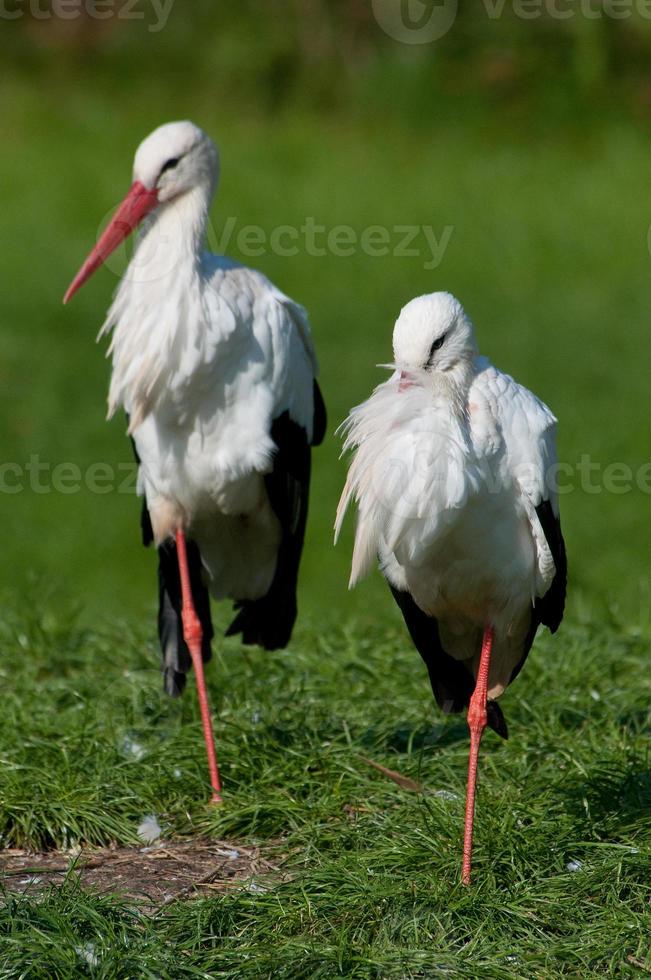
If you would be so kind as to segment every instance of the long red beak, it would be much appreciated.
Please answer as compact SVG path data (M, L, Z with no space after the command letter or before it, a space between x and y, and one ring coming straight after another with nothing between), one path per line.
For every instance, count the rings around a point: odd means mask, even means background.
M124 240L159 203L156 189L150 191L141 182L135 182L110 223L74 278L63 299L65 305L81 287Z

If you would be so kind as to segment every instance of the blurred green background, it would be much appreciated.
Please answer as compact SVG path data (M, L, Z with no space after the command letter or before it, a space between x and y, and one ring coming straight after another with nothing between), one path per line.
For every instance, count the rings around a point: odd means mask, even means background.
M51 485L52 468L65 461L85 471L97 461L117 467L132 460L122 421L104 422L109 367L94 340L116 283L116 268L103 271L64 310L60 300L105 217L129 186L133 152L143 136L165 120L192 117L221 144L223 176L211 219L217 239L229 217L237 222L228 253L256 266L310 310L331 422L327 444L316 452L311 517L301 585L302 607L314 616L356 615L363 620L391 614L379 576L346 595L352 527L334 551L330 529L345 470L333 429L384 375L375 365L389 360L392 324L401 306L415 294L446 288L457 294L475 321L482 351L545 399L560 418L560 458L574 470L561 506L571 562L572 610L579 615L598 604L635 623L647 610L650 469L645 493L634 482L649 459L648 326L651 291L650 221L651 23L632 1L628 17L615 17L609 3L558 4L570 17L524 18L517 5L470 1L442 7L418 1L241 0L238 5L176 0L163 24L160 2L67 4L13 0L0 17L3 69L0 84L2 278L0 352L3 593L78 604L91 615L148 612L155 607L155 557L139 547L139 505L131 493L58 492ZM246 225L300 227L308 217L327 228L385 226L397 245L395 226L416 224L450 240L436 269L422 235L413 245L420 254L371 256L358 247L352 256L264 253L253 259L240 253L236 232ZM447 31L430 43L416 43L419 25L455 12ZM583 489L577 465L584 455L602 468ZM613 463L631 468L632 481L619 469L609 490L602 470ZM24 469L33 457L50 468L39 475Z

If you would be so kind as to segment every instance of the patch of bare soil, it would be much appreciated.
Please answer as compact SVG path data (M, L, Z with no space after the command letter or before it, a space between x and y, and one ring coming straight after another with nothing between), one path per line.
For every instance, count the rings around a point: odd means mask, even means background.
M60 885L68 874L80 877L83 887L102 893L117 894L144 904L152 909L164 906L178 899L223 892L235 886L244 887L257 891L265 888L263 879L278 870L279 865L262 856L259 847L248 847L221 841L194 840L179 842L159 842L149 847L131 848L84 849L77 855L59 852L35 853L19 850L0 851L0 882L9 893L39 893L51 885Z

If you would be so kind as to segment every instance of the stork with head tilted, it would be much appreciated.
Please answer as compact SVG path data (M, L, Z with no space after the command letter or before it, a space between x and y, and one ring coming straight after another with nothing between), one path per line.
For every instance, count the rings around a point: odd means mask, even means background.
M345 449L356 449L337 513L337 535L350 499L357 501L358 513L351 577L352 587L367 571L377 557L415 645L427 666L436 701L446 713L466 709L471 738L462 881L470 883L476 771L480 740L486 724L507 738L506 723L497 699L522 668L541 622L555 632L563 616L566 581L566 558L554 485L556 455L554 415L537 397L478 355L473 328L460 303L446 292L416 298L401 311L393 332L394 372L344 423Z
M127 236L141 225L133 256L116 294L100 335L112 332L109 418L120 406L126 410L139 466L139 485L144 497L142 524L144 544L156 543L159 559L159 629L166 691L180 695L190 666L194 666L214 799L219 801L221 790L203 671L213 634L209 597L234 599L236 615L227 632L272 651L288 644L296 616L296 588L307 515L311 451L324 438L325 410L316 379L317 365L306 312L258 272L202 249L209 210L218 179L219 161L216 145L192 122L162 125L143 141L135 156L133 186L65 294L66 303Z

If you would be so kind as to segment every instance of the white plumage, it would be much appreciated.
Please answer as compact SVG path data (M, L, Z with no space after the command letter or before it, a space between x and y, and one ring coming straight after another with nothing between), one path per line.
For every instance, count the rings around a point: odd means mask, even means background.
M181 606L191 608L193 591L204 659L209 656L212 631L207 589L217 598L232 597L239 611L228 632L242 634L243 641L273 649L287 645L296 615L296 585L305 529L310 473L310 447L323 439L325 412L316 380L317 363L305 310L277 289L263 274L203 249L209 210L219 174L218 148L198 126L186 121L163 125L146 138L136 152L132 188L66 293L66 302L132 230L140 228L134 252L99 335L113 334L109 350L113 366L109 395L109 417L123 407L139 462L139 489L144 496L143 537L159 547L160 612L159 627L167 689L174 695L182 690L189 661L187 637L196 633L193 623L181 625ZM188 580L182 591L186 538Z
M212 595L251 600L267 593L275 570L280 528L265 491L263 478L271 469L275 445L270 434L271 421L286 412L313 439L313 382L317 365L305 311L274 287L262 274L200 249L218 168L216 149L210 140L190 122L163 126L144 141L135 155L134 180L144 183L155 178L168 157L183 159L185 173L176 168L173 200L146 219L127 273L122 280L101 333L113 332L110 352L114 363L109 396L109 417L121 406L130 415L130 427L141 463L140 477L157 543L164 540L180 524L199 545ZM179 196L178 183L191 180L191 190Z
M536 601L548 593L558 568L536 509L547 500L556 519L558 515L557 499L550 482L555 461L555 417L537 397L478 355L473 328L458 301L446 292L413 299L401 312L394 331L395 371L344 423L345 450L356 450L337 512L336 535L352 498L359 510L352 566L351 587L366 573L377 556L384 575L396 591L410 594L419 610L436 620L444 653L465 663L473 678L477 671L483 630L489 622L496 628L488 691L490 699L500 696L524 655Z

